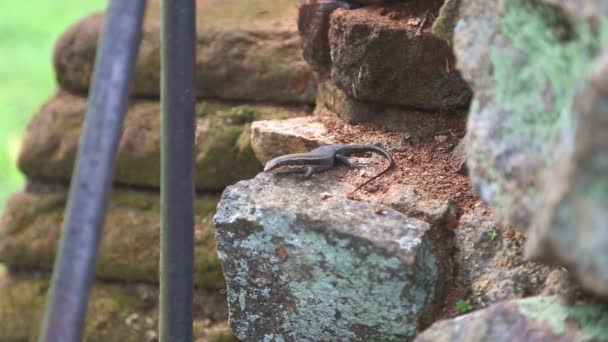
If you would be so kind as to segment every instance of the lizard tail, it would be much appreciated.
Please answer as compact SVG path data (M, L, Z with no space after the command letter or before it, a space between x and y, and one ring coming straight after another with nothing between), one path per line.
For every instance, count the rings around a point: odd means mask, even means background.
M389 165L382 171L376 175L361 184L354 189L350 194L354 193L368 184L373 181L380 177L390 170L395 164L393 159L389 156L388 155Z

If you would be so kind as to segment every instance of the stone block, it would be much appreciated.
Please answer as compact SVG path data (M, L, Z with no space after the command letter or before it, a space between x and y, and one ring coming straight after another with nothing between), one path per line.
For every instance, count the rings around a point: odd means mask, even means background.
M234 105L211 101L199 101L196 106L195 181L198 190L219 190L242 179L252 178L262 168L254 155L250 141L250 125L254 120L279 119L308 115L308 110L303 107L250 104ZM31 121L22 143L18 164L23 173L30 178L56 182L69 182L75 160L87 103L85 98L64 91L60 91L44 105ZM161 127L160 102L148 100L134 100L130 106L125 120L123 136L120 143L116 168L115 183L154 188L160 188L160 133Z
M226 189L214 220L217 229L218 249L227 283L231 325L238 339L259 341L266 340L301 341L306 340L400 341L412 338L434 309L439 299L441 273L437 252L430 236L430 226L425 222L408 217L382 205L353 201L344 197L347 188L329 180L337 178L336 171L328 171L311 180L304 181L295 176L258 175L254 180L240 182Z
M159 274L161 209L159 194L126 190L114 190L112 196L106 220L97 263L96 274L99 279L123 281L158 283ZM0 221L0 261L13 269L29 269L50 271L53 267L62 228L63 217L68 193L64 188L47 190L43 189L31 189L15 194L8 200ZM218 199L217 195L206 195L197 197L196 208L194 281L197 286L216 289L223 287L223 278L216 252L216 244L211 217L215 210Z
M293 0L248 0L226 1L205 0L197 2L197 31L196 50L197 96L222 99L314 103L315 84L311 70L301 56L300 43L296 25L297 5ZM58 82L63 88L79 92L87 92L90 84L99 37L104 18L102 13L86 17L69 28L57 42L54 55L54 63ZM133 96L158 97L160 93L160 1L150 1L144 23L142 43L136 64L132 90Z

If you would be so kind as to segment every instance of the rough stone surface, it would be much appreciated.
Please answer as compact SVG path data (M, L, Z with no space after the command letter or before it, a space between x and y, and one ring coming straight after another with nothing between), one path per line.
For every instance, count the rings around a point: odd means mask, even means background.
M535 1L523 0L503 1L462 0L460 8L461 17L455 29L454 40L454 49L457 59L457 67L474 90L475 95L469 116L467 148L469 157L467 163L474 186L481 198L491 205L500 221L523 230L528 229L536 212L539 195L539 178L545 168L552 167L551 153L558 132L568 121L569 111L575 91L585 76L600 43L592 37L586 24L568 23L572 19L554 7L547 6Z
M540 209L535 224L529 234L527 253L532 258L546 263L563 265L576 275L584 287L604 297L608 297L608 179L608 136L606 132L608 125L608 86L605 81L608 77L608 51L605 51L601 58L594 64L585 86L575 96L569 128L561 130L559 142L554 151L554 167L545 171L540 188L543 195L540 202Z
M484 206L477 206L476 210L463 214L455 231L455 245L458 251L455 256L458 265L457 284L462 290L461 299L469 300L474 308L481 308L500 301L521 298L542 293L547 285L547 279L552 270L548 267L524 260L523 253L524 235L511 228L503 227L497 224L493 217Z
M372 340L397 341L412 338L438 300L441 272L437 253L430 238L429 224L410 218L384 206L349 200L343 196L351 187L337 184L338 171L327 171L307 180L301 179L301 175L282 175L260 174L253 180L240 182L226 189L214 220L217 228L218 249L227 282L231 326L241 340L294 341L313 340L356 341Z
M363 128L361 133L349 133L350 137L345 140L344 132L361 127L354 125L345 125L341 119L332 114L318 110L317 115L281 120L273 120L257 121L252 124L252 148L261 164L279 155L298 152L306 152L321 145L341 143L372 144L384 147L390 150L399 150L404 151L413 149L424 139L432 139L437 131L464 127L464 118L458 115L439 115L414 111L401 112L397 115L385 116L368 124L374 129L367 129ZM457 168L462 162L456 158L450 158Z
M262 167L255 157L250 142L250 125L252 121L272 118L279 119L307 115L307 109L300 107L289 107L265 105L229 105L217 102L201 101L197 105L195 160L196 167L195 178L197 190L219 190L239 180L253 177ZM80 131L86 109L86 99L61 90L43 106L30 123L22 144L19 162L20 169L30 178L64 182L69 181L71 175L79 141ZM132 103L127 114L117 162L115 179L116 183L157 188L160 186L160 105L157 101L139 100Z
M225 99L314 103L315 84L311 70L301 56L300 42L296 27L297 3L292 0L243 0L229 1L203 0L197 2L197 92L198 96ZM90 83L97 43L103 21L103 14L95 14L80 21L66 31L56 45L54 61L58 81L64 88L80 92L87 91ZM137 62L133 84L132 95L158 97L160 80L160 20L159 1L151 1L143 28L143 38Z
M331 62L329 40L329 35L330 15L338 8L351 8L352 4L346 1L316 0L301 0L298 13L298 29L301 38L302 52L303 57L315 72L315 76L319 79L325 79L329 77L331 66Z
M364 7L353 10L337 9L332 16L329 33L332 65L331 76L336 85L347 94L357 100L427 109L432 109L467 106L471 97L470 90L454 67L454 57L448 43L431 32L432 17L437 15L443 1L409 2L377 7Z
M412 185L402 184L394 184L387 192L380 194L378 199L380 203L384 204L408 216L418 218L423 220L434 226L440 226L444 228L450 227L453 228L457 222L460 214L459 210L451 200L442 200L434 198L428 194ZM375 198L372 195L371 199Z
M316 108L315 111L319 113L327 112L335 114L349 124L358 124L368 122L378 123L385 122L389 120L399 120L403 124L399 128L403 130L408 129L413 132L413 135L422 136L436 131L433 120L429 118L437 113L430 113L402 106L389 105L366 101L357 100L343 91L330 80L319 83L317 94ZM460 116L460 112L449 113L451 116L456 117ZM416 128L411 126L416 121Z
M467 147L466 135L457 145L452 152L452 156L457 166L458 172L467 175L468 173L467 164L466 164L468 156L467 155L467 150L466 145Z
M416 338L416 342L471 341L494 341L498 342L523 341L608 341L608 305L583 303L577 304L569 304L558 297L532 297L525 299L510 301L494 305L486 309L453 319L436 323Z
M257 121L252 124L252 133L251 142L253 150L258 160L263 164L275 157L286 154L300 152L307 152L322 145L337 143L333 139L329 138L327 133L327 129L321 122L315 122L312 117L303 117L284 120L277 120Z
M137 341L157 341L158 313L158 289L148 285L125 285L98 283L94 286L90 300L85 328L85 341ZM0 341L36 341L46 301L46 296L49 286L48 275L17 275L0 273L0 316L2 320L0 327ZM225 321L227 317L227 309L224 296L216 292L207 292L199 289L195 291L194 312L194 342L223 342L236 341Z
M604 16L608 15L608 2L601 0L541 0L546 3L557 6L574 18L581 20L595 20Z
M160 199L158 194L125 190L114 190L107 217L96 270L98 278L103 279L158 283L158 262L160 255ZM64 211L67 199L67 192L64 188L54 189L37 188L15 194L8 200L0 222L0 261L15 269L51 270L57 249L61 231ZM211 217L214 212L218 199L217 195L199 196L196 203L195 252L194 277L196 286L210 288L222 288L223 278L216 252L216 245Z

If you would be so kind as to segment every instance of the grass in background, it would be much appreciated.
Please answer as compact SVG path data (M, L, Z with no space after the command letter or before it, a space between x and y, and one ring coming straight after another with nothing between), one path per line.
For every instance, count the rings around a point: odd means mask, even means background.
M52 93L56 87L51 59L54 43L66 28L85 15L104 8L108 0L22 0L20 1L0 1L0 12L2 16L0 23L0 54L1 58L0 69L0 212L8 196L22 187L24 180L15 165L15 159L17 155L22 134L30 118Z

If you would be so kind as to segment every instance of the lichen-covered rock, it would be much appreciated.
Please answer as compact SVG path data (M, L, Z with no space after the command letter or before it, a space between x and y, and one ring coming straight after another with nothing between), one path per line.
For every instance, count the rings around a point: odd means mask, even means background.
M436 323L416 338L416 342L481 341L505 342L518 341L604 341L608 341L608 306L604 304L593 304L587 303L569 304L558 297L531 297L525 299L515 300L496 304L486 309L452 319Z
M601 0L540 0L551 5L557 6L573 17L579 20L596 20L605 16L608 15L608 2Z
M455 230L456 261L459 266L455 285L461 287L463 298L467 300L477 309L500 301L521 298L532 295L538 295L544 291L548 275L552 272L551 268L524 260L523 254L524 236L514 229L498 225L485 206L477 206L474 210L463 215L460 219L458 226Z
M552 167L551 153L557 134L562 127L571 128L568 124L573 97L577 88L582 82L593 59L597 54L608 29L604 23L597 25L597 36L585 22L575 22L557 7L547 5L537 1L525 0L498 1L462 0L460 8L461 17L455 29L454 46L458 68L474 90L475 97L469 114L467 147L469 172L475 188L482 199L491 205L501 222L525 230L529 227L537 207L539 195L539 177L544 169Z
M286 154L300 152L307 152L322 145L337 143L328 136L327 128L321 122L315 122L313 117L303 117L284 120L270 120L253 122L252 127L251 144L254 152L258 160L263 164L275 157Z
M427 322L441 296L441 265L427 223L406 216L384 206L349 200L343 196L352 188L339 184L337 171L327 171L305 181L296 175L281 175L260 174L254 180L240 182L226 189L214 220L217 228L218 248L227 283L230 323L238 338L247 341L293 341L316 340L351 341L400 341L412 338L423 322Z
M86 341L156 341L158 322L158 288L147 285L125 285L102 283L96 283L90 297L85 330ZM47 275L14 275L9 273L0 275L0 316L2 320L0 327L0 341L36 341L43 315L49 284ZM227 342L236 340L225 322L227 318L227 309L224 296L216 291L209 292L197 289L194 296L194 340L200 342Z
M567 267L580 281L584 287L604 297L608 297L608 181L606 177L608 173L608 114L608 51L605 51L599 60L594 64L584 87L576 94L568 126L561 131L559 141L554 152L554 166L544 172L540 186L541 192L540 209L537 214L535 223L529 234L527 253L531 258L551 264L558 264Z
M297 3L292 0L240 0L232 1L198 0L197 4L197 59L196 63L197 81L197 95L222 99L313 103L315 86L311 70L301 56L300 42L296 27ZM96 47L103 22L103 14L95 14L80 21L65 32L56 45L54 59L57 78L62 87L75 91L83 92L88 90L91 80ZM143 36L134 75L132 94L138 96L158 96L160 92L160 18L159 1L151 1L143 27Z
M125 190L114 190L107 216L97 264L96 273L98 278L125 281L140 281L158 283L159 270L158 265L160 254L160 198L158 194ZM8 200L0 221L0 261L15 269L51 270L58 246L67 198L67 191L63 189L31 189L14 195ZM216 244L211 218L219 198L215 194L197 197L196 208L194 281L197 286L209 288L222 288L223 278L216 252Z
M431 32L432 18L437 15L442 4L442 0L407 2L379 7L375 6L349 10L338 9L332 14L329 34L331 57L331 76L336 85L348 95L357 100L427 109L458 107L467 107L471 97L471 92L454 67L454 58L451 48L445 40L437 37Z
M255 157L250 142L250 123L262 119L281 119L308 114L305 108L264 105L229 105L216 102L202 101L197 104L196 111L195 182L198 190L219 190L239 180L253 177L262 167ZM87 103L86 99L60 90L56 95L47 102L31 121L23 141L18 163L21 170L30 178L66 182L70 179L78 147L80 132ZM120 143L115 178L116 183L157 188L160 186L160 102L147 100L137 100L132 103L126 116L123 135Z

